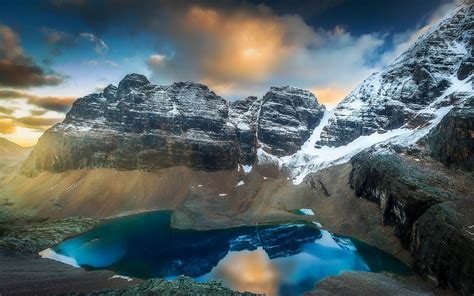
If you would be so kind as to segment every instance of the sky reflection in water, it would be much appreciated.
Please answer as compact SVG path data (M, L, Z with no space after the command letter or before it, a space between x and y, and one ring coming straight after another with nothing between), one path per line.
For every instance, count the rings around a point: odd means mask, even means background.
M54 252L72 258L81 266L90 269L109 269L123 275L142 278L161 277L171 279L180 275L188 275L199 281L214 279L222 280L226 285L235 290L265 293L269 295L298 295L313 288L316 282L329 275L336 275L343 271L390 271L404 274L409 271L401 262L377 249L352 239L333 235L326 231L318 229L313 223L302 222L240 227L228 229L205 231L170 229L171 212L159 211L119 218L111 220L90 231L65 241L53 248Z

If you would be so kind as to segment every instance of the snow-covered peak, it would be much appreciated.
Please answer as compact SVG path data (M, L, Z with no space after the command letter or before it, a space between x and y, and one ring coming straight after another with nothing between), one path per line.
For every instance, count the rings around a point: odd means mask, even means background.
M419 114L427 107L452 86L472 76L473 59L472 38L474 31L472 24L474 20L473 5L463 5L457 9L420 37L413 45L382 72L373 74L346 97L334 110L334 116L323 130L319 145L340 146L346 145L361 136L369 135L378 132L382 133L405 126L409 126L413 128L427 124L432 117L429 113Z
M312 135L295 154L283 157L272 155L261 149L258 152L259 162L272 162L289 172L296 184L301 183L307 174L329 166L346 162L358 152L375 145L381 150L388 143L404 146L413 145L439 124L442 118L455 106L464 106L463 102L474 96L473 82L474 60L473 44L474 28L474 4L460 6L437 25L431 29L384 71L372 74L343 100L332 112L327 112L320 124L314 129Z

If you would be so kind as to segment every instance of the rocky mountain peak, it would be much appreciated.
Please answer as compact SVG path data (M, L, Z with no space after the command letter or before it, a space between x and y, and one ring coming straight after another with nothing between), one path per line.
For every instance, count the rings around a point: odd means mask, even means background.
M117 87L111 84L109 84L103 91L103 97L109 100L114 100L117 92Z
M308 103L314 102L318 105L317 99L313 93L307 90L302 89L287 85L285 86L275 86L271 87L269 91L265 94L264 99L269 99L278 96L284 97L289 100L308 100Z
M364 81L341 102L334 110L334 115L322 131L320 145L337 146L346 145L361 136L369 135L377 132L381 133L406 126L414 128L424 125L432 118L432 113L423 111L449 94L444 92L456 88L472 75L474 62L473 40L474 32L474 5L462 5L424 34L406 51L382 72L374 74Z
M264 95L259 115L258 138L264 149L277 156L281 156L295 153L310 136L313 130L320 122L324 114L325 107L319 104L314 94L308 91L289 86L273 87Z
M307 91L288 86L271 88L264 98L251 97L235 102L230 103L210 90L206 85L193 82L179 82L166 86L159 86L151 83L143 75L129 74L117 86L109 85L102 93L93 94L77 99L63 122L54 126L42 136L35 150L23 167L27 173L33 173L37 170L63 171L70 169L101 167L110 167L129 170L134 169L152 170L166 167L183 165L202 170L215 170L236 168L238 163L249 164L255 160L259 144L268 151L277 155L288 155L295 152L309 137L313 128L318 124L324 112L324 108L318 104L314 95Z
M127 75L122 79L118 85L117 92L117 96L122 96L126 94L132 89L138 88L151 83L149 81L144 75L133 73Z

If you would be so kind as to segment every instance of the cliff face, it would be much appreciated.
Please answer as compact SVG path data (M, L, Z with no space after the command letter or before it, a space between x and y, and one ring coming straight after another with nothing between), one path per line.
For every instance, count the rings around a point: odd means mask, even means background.
M278 156L283 156L297 152L303 144L310 136L313 130L320 122L324 114L324 107L318 105L316 98L311 92L291 87L273 87L264 95L258 122L258 140L269 153Z
M468 99L464 104L460 104L452 109L428 135L420 140L417 144L408 146L387 144L375 146L353 157L351 161L353 167L349 182L357 195L375 202L379 205L382 223L394 227L395 232L406 248L410 250L413 260L413 268L419 273L444 288L452 288L470 296L474 290L474 248L472 228L474 224L474 199L473 174L452 168L460 167L466 170L472 170L469 160L471 150L467 147L473 142L470 133L466 131L466 123L472 122L474 115ZM456 161L458 156L462 157L463 161ZM445 136L440 135L444 132Z
M341 102L334 111L334 116L323 130L319 145L340 146L348 144L360 136L369 135L375 132L384 132L404 126L411 128L422 126L433 117L431 113L425 112L425 108L435 103L436 99L451 87L456 87L459 81L467 79L473 72L473 60L474 28L472 24L474 20L474 9L473 4L462 6L418 39L416 43L383 71L372 75L367 79Z
M378 203L381 223L386 226L392 226L403 245L410 251L415 271L444 288L452 288L468 296L474 292L474 248L472 228L474 224L474 192L473 183L474 115L473 66L474 6L467 2L418 39L416 43L383 72L372 75L347 97L335 110L334 115L322 132L319 144L334 146L346 145L358 137L376 132L382 135L398 128L402 133L382 143L377 144L357 154L350 160L352 167L349 183L357 195Z
M229 103L203 85L191 82L177 83L167 86L152 85L143 75L129 74L115 87L110 85L101 94L92 94L77 100L63 122L54 126L43 135L35 149L23 166L24 173L32 174L36 171L45 170L56 172L74 169L103 167L130 170L152 170L181 165L200 170L223 170L236 168L239 163L250 164L255 160L257 146L261 143L270 147L280 155L290 154L310 136L310 131L319 121L324 111L311 93L289 87L273 88L261 99L251 97L241 101Z
M462 105L454 108L443 118L439 125L435 128L421 141L427 145L430 155L444 164L449 167L462 169L466 171L474 171L474 95L467 93L461 93L453 97L456 99L467 97Z

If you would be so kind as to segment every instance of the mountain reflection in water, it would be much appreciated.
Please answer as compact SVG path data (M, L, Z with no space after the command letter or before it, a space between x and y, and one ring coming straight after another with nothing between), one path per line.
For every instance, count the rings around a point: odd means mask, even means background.
M108 269L122 275L146 279L156 277L172 279L180 275L190 276L201 282L212 279L222 280L224 284L235 290L256 292L271 295L299 295L314 288L315 284L324 277L338 274L343 271L379 271L408 272L407 268L393 257L386 254L377 249L351 239L333 235L309 222L299 221L284 223L250 226L204 231L175 229L170 227L171 211L157 211L119 218L108 221L90 231L62 242L53 248L52 252L60 257L68 257L68 262L90 269Z

